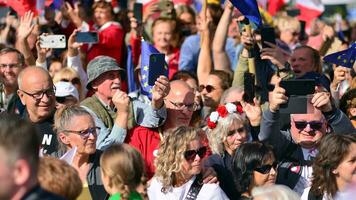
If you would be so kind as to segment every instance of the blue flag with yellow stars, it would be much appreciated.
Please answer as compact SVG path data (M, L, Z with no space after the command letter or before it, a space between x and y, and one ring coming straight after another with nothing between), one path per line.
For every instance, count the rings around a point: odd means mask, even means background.
M256 0L230 0L233 5L246 17L252 22L256 24L259 27L263 26L262 25L262 20Z
M149 63L150 59L150 55L153 53L160 53L154 46L150 44L145 41L142 41L141 52L141 83L141 94L145 95L149 97L149 99L152 99L152 90L153 86L150 86L148 83Z
M356 42L354 42L351 47L345 50L330 54L324 57L324 61L328 62L341 66L345 67L352 68L356 58Z

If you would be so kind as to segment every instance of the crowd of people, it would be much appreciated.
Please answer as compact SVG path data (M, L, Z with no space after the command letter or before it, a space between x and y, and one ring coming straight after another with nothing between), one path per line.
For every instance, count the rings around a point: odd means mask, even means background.
M287 200L311 200L353 199L356 185L356 71L355 59L356 25L346 20L327 22L322 18L313 19L306 28L295 17L289 16L284 8L273 15L261 11L264 27L274 27L276 43L265 42L260 27L239 12L229 0L221 1L207 0L199 10L190 1L160 0L143 6L142 20L133 13L135 0L127 1L126 8L114 1L83 1L67 1L59 8L49 4L37 17L31 10L17 16L7 13L0 30L0 199L9 200L57 199L80 200L119 200L165 199L174 200L226 200ZM147 66L143 65L141 49L143 41L151 43L154 48L164 55L169 74L159 76L150 90L145 92L147 75L141 73ZM305 111L282 112L286 105L293 106L293 98L282 84L293 80L315 82L312 93L305 94L304 88L297 88L307 107ZM66 48L42 48L40 37L59 34L66 35ZM324 56L347 49L353 51L342 66L322 61ZM97 43L81 43L76 41L78 32L95 32L99 35ZM129 82L130 75L135 79Z

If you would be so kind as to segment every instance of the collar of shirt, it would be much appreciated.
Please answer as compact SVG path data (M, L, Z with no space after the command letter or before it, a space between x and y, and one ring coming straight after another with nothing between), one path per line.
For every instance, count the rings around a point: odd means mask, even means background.
M310 149L302 148L303 154L304 159L306 160L310 160L311 157L315 158L318 152L319 151L315 148Z
M109 111L116 112L117 109L113 106L112 108L110 105L108 105L97 96L97 97L100 102L105 108L105 109Z

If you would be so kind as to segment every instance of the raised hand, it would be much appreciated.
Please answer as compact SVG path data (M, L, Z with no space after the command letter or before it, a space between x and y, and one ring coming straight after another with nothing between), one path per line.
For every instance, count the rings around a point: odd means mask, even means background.
M272 92L269 97L269 108L271 112L277 112L279 109L281 104L283 104L287 102L288 101L288 97L284 94L286 93L285 89L279 86L281 79L279 78L276 83L275 86L274 90Z
M40 36L38 36L37 39L36 43L35 46L36 44L37 54L37 62L42 63L44 63L46 61L46 57L47 53L51 50L48 48L41 48L40 45ZM44 33L43 35L48 35L48 33Z
M260 101L255 98L254 99L254 104L250 104L242 100L241 102L240 100L241 105L243 108L243 110L246 115L246 116L249 120L251 125L254 126L259 126L262 118L262 109L260 105Z
M328 112L332 110L332 104L330 99L330 95L331 96L329 92L321 91L317 91L319 90L316 86L316 92L311 100L311 102L316 109L318 109L323 112Z
M347 76L349 72L349 69L344 67L339 66L334 69L334 78L331 84L330 85L331 88L336 91L338 85L341 81L346 80Z
M127 94L124 92L120 90L114 94L114 95L112 99L113 103L115 106L117 110L117 113L128 113L129 109L129 104L130 100Z
M289 53L283 50L274 44L273 44L269 42L265 41L265 45L266 44L271 47L267 48L263 48L261 51L261 59L268 59L275 65L279 68L281 69L285 67L284 66L290 55Z
M36 25L32 23L34 14L30 11L28 11L22 16L20 20L20 24L17 30L17 35L18 39L23 40L27 39L27 38L31 33L35 26Z
M152 89L152 104L154 108L158 109L163 106L163 101L165 97L169 94L170 90L170 84L168 78L164 76L160 76L156 81L155 84Z

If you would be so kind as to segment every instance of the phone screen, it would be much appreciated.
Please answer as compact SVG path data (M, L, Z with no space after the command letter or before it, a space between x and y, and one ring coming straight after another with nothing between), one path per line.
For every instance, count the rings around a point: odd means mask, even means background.
M165 62L165 54L159 53L155 53L150 55L149 65L148 82L149 85L152 86L156 83L155 82L160 75L168 76L168 70L167 66Z
M276 44L275 33L275 32L274 28L270 27L265 27L261 29L261 33L262 45L263 48L267 48L270 47L270 46L264 43L266 41L271 43Z
M245 102L249 103L253 103L254 102L255 92L255 78L254 74L246 72L244 74L244 94L243 98Z
M78 32L76 35L76 42L83 43L97 43L98 41L98 33L96 32Z
M142 23L142 3L135 3L134 6L134 16L136 19L138 23Z

